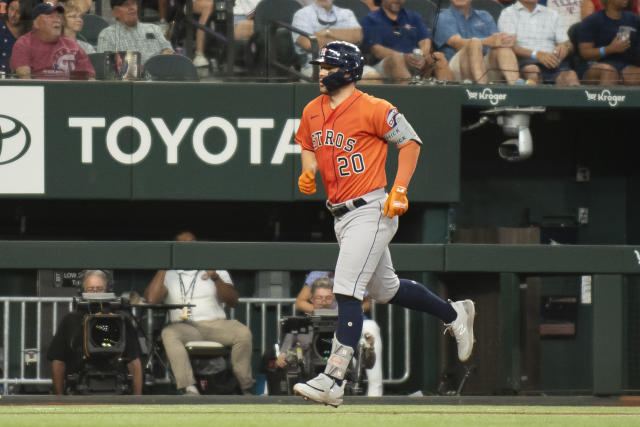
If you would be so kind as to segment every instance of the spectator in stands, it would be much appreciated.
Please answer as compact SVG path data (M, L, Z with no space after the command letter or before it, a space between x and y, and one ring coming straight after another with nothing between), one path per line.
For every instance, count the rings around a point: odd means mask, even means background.
M516 38L516 43L513 49L519 60L519 67L521 75L524 79L533 81L537 83L544 82L555 83L559 85L579 85L578 75L570 67L566 59L573 49L567 34L567 28L563 26L558 14L554 11L544 6L537 4L537 0L520 0L502 11L498 21L498 28L500 32L515 34Z
M82 16L81 5L75 0L68 0L65 4L65 8L63 18L63 27L64 35L76 41L87 54L95 53L95 49L92 45L85 41L77 39L77 34L82 30L84 21Z
M63 7L47 2L37 4L33 9L32 15L33 19L33 30L19 38L14 45L10 63L11 69L15 71L19 78L26 79L34 78L61 79L77 78L82 79L94 78L95 73L87 55L76 41L62 34L62 19L61 15L64 11Z
M52 380L54 393L60 395L65 394L65 382L67 374L80 372L85 362L83 356L83 321L84 313L72 312L64 316L48 349L47 357L52 363ZM139 356L140 352L137 334L129 318L125 319L126 341L125 348L122 358L129 373L132 377L132 394L138 395L142 394L142 367ZM82 274L82 293L106 293L108 289L109 278L103 270L85 270Z
M468 80L483 84L493 81L505 80L512 85L519 77L517 60L512 48L515 43L515 35L506 33L499 33L493 17L486 11L471 8L471 0L452 0L450 7L439 14L437 27L434 39L437 48L445 54L455 79L459 81Z
M581 21L581 10L583 2L590 2L591 0L567 0L549 0L541 1L539 0L538 3L546 6L550 9L556 11L560 17L561 22L564 27L567 28L576 23Z
M449 67L445 56L440 52L431 53L431 35L419 14L403 8L405 0L382 0L380 9L371 12L361 20L363 32L363 52L372 54L375 59L379 61L374 67L383 78L391 78L401 83L407 84L413 75L427 78L431 76L444 80L453 80L453 75Z
M135 51L140 52L142 65L151 57L160 54L171 54L174 52L169 41L165 37L160 28L155 24L139 22L138 17L138 5L136 0L111 0L112 13L117 22L102 30L99 35L97 49L98 52L112 51Z
M236 0L234 6L233 12L234 36L235 40L247 40L253 33L254 27L253 12L258 4L259 0ZM199 29L196 32L196 53L193 62L196 67L201 67L208 66L209 62L204 54L206 42L205 33ZM199 23L205 26L213 12L214 4L214 0L194 0L193 5L194 9L194 13L200 14Z
M307 33L315 35L320 49L330 42L336 40L346 41L358 45L362 39L362 30L354 14L350 9L342 8L333 5L333 0L316 0L314 4L299 9L294 15L292 21L292 26ZM303 62L307 65L302 67L301 72L308 76L312 76L312 65L308 64L311 59L311 41L307 37L291 32L297 53L301 54L307 52L307 59ZM370 66L365 66L363 72L363 78L367 83L380 79L380 75Z
M194 304L194 307L169 311L170 324L163 329L161 334L163 342L176 382L176 386L181 393L189 395L199 395L192 368L185 345L188 341L209 340L231 347L231 361L233 371L244 394L249 394L253 383L251 367L252 341L252 334L246 326L235 320L227 320L223 304L231 308L235 307L238 301L238 294L234 287L229 273L225 270L159 270L145 290L144 296L149 303ZM196 240L195 235L187 230L176 235L176 241L191 242Z
M0 19L0 71L10 75L11 71L9 64L13 47L18 38L25 33L25 22L22 15L22 6L19 0L8 0L6 7L7 13L6 19Z
M604 2L600 0L583 0L581 7L581 18L582 20L593 13L605 9ZM627 4L624 9L631 12L636 13L634 14L639 15L638 0L630 0Z
M317 309L328 309L337 308L333 292L333 272L325 271L312 271L305 277L305 283L297 296L295 305L296 309L307 313L311 313ZM373 320L365 317L363 324L362 341L367 348L373 346L375 355L375 363L371 368L366 370L368 382L367 396L381 396L383 392L382 375L382 343L380 329L377 323ZM369 311L371 304L371 299L367 294L363 300L363 312ZM283 363L285 355L278 356L277 366L284 367ZM282 351L286 353L286 347L283 346Z
M640 84L640 67L636 65L638 58L638 30L640 26L640 18L634 13L624 10L628 0L604 0L605 8L586 17L579 26L579 51L581 56L589 62L582 78L586 84L615 85L620 82L626 85L635 85ZM621 31L624 27L628 28L626 34Z

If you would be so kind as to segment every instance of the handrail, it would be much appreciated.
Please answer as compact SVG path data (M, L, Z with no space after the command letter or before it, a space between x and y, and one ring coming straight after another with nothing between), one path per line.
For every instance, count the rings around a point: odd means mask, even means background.
M120 269L195 268L208 268L211 259L216 259L221 268L251 270L294 270L305 271L334 268L339 246L334 243L263 242L221 242L127 241L0 241L0 268L8 269L49 268L116 268ZM561 274L640 274L640 246L622 245L554 245L476 244L391 244L390 248L396 270L406 272L475 272Z
M51 379L42 377L43 343L49 343L58 325L58 304L66 304L68 312L73 309L73 297L37 297L9 296L0 298L3 315L2 348L2 376L0 376L0 383L3 387L2 394L9 394L9 385L36 385L51 384ZM239 304L245 304L245 323L250 329L254 319L252 313L254 307L259 308L260 354L264 354L271 343L267 343L267 328L277 328L277 337L280 337L280 321L268 322L267 315L267 306L276 306L277 320L281 317L284 307L289 307L288 312L295 314L295 298L260 298L248 297L239 299ZM404 309L403 335L404 369L399 377L393 377L393 349L399 346L393 344L399 328L393 326L393 309L399 309L387 305L389 335L383 345L389 348L383 369L387 374L383 380L383 384L398 384L406 381L410 374L410 315L408 309ZM163 363L152 360L158 355L153 353L154 335L153 316L148 316L146 324L140 326L144 333L140 337L145 340L147 351L142 365L153 373L153 363ZM16 342L16 330L19 334L19 375L11 376L10 371L11 362L15 363L11 356L16 354L16 350L9 347L12 341ZM27 337L26 332L29 326L34 327L29 323L35 316L25 316L27 304L35 305L36 312L35 337ZM35 375L26 375L24 356L30 352L35 353ZM12 307L18 304L20 326L11 325ZM131 305L136 319L139 310L145 310L145 305ZM43 306L47 304L51 304L52 310L48 317L43 314ZM43 337L42 328L46 324L51 325L51 333ZM229 318L236 319L237 308L229 309ZM371 318L376 319L376 305L372 302ZM156 384L163 384L168 381L168 377L155 379ZM27 346L27 341L35 342L35 346Z

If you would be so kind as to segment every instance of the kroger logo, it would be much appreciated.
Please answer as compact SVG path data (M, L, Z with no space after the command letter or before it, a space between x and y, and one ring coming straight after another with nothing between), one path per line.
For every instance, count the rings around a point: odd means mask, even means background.
M470 100L488 100L491 105L497 105L501 102L507 100L507 94L503 93L494 93L491 88L486 88L481 91L473 91L466 89L467 98Z
M0 165L8 164L17 160L24 156L27 152L31 144L31 136L26 126L19 121L11 117L4 115L0 115Z
M604 88L600 93L594 92L590 92L585 90L587 101L592 102L604 102L608 103L612 107L614 107L621 103L625 102L626 95L618 95L612 94L610 90Z

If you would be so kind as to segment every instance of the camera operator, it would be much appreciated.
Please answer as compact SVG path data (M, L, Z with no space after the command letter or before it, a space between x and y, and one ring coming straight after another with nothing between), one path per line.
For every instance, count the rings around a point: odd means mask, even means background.
M377 337L380 333L378 325L373 320L367 319L366 321L371 323L367 329L363 329L363 336L361 340L361 347L363 352L360 356L367 373L368 385L367 396L382 396L382 374L373 369L375 365L380 366L380 362L376 358L374 347L375 340L373 330L377 330ZM275 361L275 366L282 369L289 368L294 361L298 361L302 357L302 364L309 366L309 351L312 344L314 332L312 330L307 333L287 333L281 344L280 351ZM325 275L317 278L310 284L310 298L312 310L309 314L316 310L335 310L335 296L333 292L333 280Z
M52 372L53 390L55 394L61 395L65 393L65 379L67 374L80 372L84 366L83 349L83 320L85 313L75 311L64 316L51 343L48 351L47 358L52 361ZM132 377L132 394L137 395L142 394L142 367L139 357L140 351L136 333L129 319L125 317L125 324L126 336L125 347L122 357L126 364L128 372ZM82 293L106 293L109 279L103 270L85 270L82 274Z

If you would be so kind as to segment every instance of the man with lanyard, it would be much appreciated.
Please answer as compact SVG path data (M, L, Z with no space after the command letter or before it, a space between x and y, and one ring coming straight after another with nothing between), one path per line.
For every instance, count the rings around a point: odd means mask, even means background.
M191 395L199 394L185 345L188 341L209 340L231 347L231 361L233 371L244 394L249 394L253 383L250 360L252 352L252 334L246 326L235 320L227 320L222 303L233 309L238 301L238 294L234 287L229 273L225 270L159 270L147 287L144 295L149 303L186 304L194 304L192 308L176 309L169 312L171 323L162 330L161 336L176 382L176 386L181 393ZM189 230L176 235L176 241L189 242L195 241L196 237Z
M377 302L393 304L432 314L440 318L457 341L459 359L465 363L471 356L473 345L474 302L469 300L447 303L418 282L397 278L388 246L398 227L398 217L408 210L407 188L416 167L422 142L406 118L389 101L371 96L356 89L356 83L362 76L364 59L358 47L350 43L337 41L326 44L312 64L320 65L319 80L320 96L310 101L304 109L298 130L294 139L301 147L302 172L298 180L299 191L309 195L316 192L316 172L320 174L327 197L326 206L334 217L334 229L340 249L335 270L333 291L338 304L338 323L325 371L309 381L294 385L294 392L308 399L336 407L342 404L345 386L345 375L362 333L363 321L362 301L366 291ZM385 168L388 144L399 149L397 174L388 195L385 190L387 183Z

